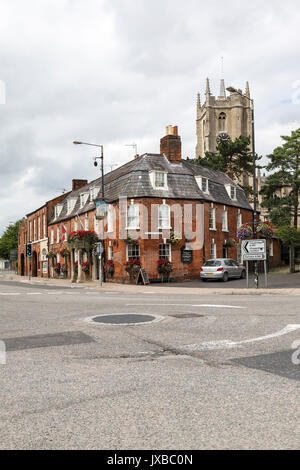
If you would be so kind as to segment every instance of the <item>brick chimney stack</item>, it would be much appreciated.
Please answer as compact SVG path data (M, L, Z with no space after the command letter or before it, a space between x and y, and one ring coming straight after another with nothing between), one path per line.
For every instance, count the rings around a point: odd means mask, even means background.
M166 134L160 141L160 153L165 155L168 160L172 163L178 164L181 163L181 139L178 135L178 127L170 125L166 127Z
M75 191L79 189L88 184L88 182L87 180L79 179L73 179L72 182L72 191Z

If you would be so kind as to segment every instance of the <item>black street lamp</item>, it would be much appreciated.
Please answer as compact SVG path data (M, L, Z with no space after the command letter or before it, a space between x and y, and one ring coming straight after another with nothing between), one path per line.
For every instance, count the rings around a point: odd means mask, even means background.
M236 93L245 98L249 100L251 104L251 114L252 136L252 163L253 167L252 171L253 181L253 194L254 192L253 199L253 238L256 239L257 235L257 191L256 168L256 164L255 143L255 139L254 116L254 100L233 87L229 86L226 90L232 93ZM254 264L255 278L255 282L257 288L258 286L258 278L257 265L257 261L255 261Z
M104 158L103 145L96 144L83 142L79 141L73 141L73 144L78 145L87 145L91 146L98 147L102 150L101 151L100 157L94 157L94 166L98 165L97 161L98 159L102 162L100 162L101 175L102 199L104 202L104 165L103 160ZM102 285L102 278L105 282L105 274L103 269L102 268L102 255L101 253L100 264L100 285ZM102 219L102 230L103 250L103 254L104 252L104 219ZM104 253L104 258L105 258L105 254Z

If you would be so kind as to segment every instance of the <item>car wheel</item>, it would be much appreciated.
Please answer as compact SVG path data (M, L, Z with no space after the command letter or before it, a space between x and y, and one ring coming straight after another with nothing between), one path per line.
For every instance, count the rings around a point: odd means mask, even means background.
M206 282L208 280L204 278L201 278L202 283L203 282Z
M227 272L225 272L223 276L223 281L226 282L228 281L229 277Z
M245 279L246 277L246 272L247 271L243 270L240 277L241 279Z

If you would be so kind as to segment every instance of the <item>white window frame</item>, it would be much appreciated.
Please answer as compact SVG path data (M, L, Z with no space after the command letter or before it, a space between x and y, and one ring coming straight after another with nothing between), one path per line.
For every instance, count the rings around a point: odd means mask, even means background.
M139 224L140 223L139 218L139 204L131 204L127 206L126 215L126 229L129 230L136 230L140 229ZM131 220L129 220L129 212L134 212L134 215L130 215Z
M159 244L159 259L167 259L170 263L172 259L171 246L170 244ZM163 254L164 250L165 251L169 252L167 254Z
M37 226L38 234L37 232L38 240L42 239L41 238L41 227L40 220L40 216L38 216L37 221Z
M90 199L91 201L95 199L97 196L100 190L100 187L96 186L91 188L90 189Z
M74 230L75 232L78 231L78 220L75 220L74 223Z
M243 214L239 213L237 215L237 229L239 229L239 228L242 224L242 215Z
M129 261L135 259L140 259L140 245L138 244L133 244L129 243L131 244L127 244L126 249L126 260ZM130 250L134 248L138 251L138 255L137 256L135 255L129 254Z
M46 238L46 216L44 212L43 214L43 222L42 220L43 226L43 238Z
M50 242L52 244L54 244L54 229L51 229L51 233Z
M108 247L108 260L113 260L114 255L114 251L113 248L115 248L111 245L109 246Z
M149 174L150 179L153 189L158 190L168 190L167 175L168 173L162 170L163 171L156 170L152 170L154 171L150 171ZM162 186L156 186L156 176L158 173L164 175L164 185Z
M158 206L158 229L171 229L170 210L170 206L167 204L163 203ZM163 214L163 211L165 211L165 214Z
M68 199L67 200L67 214L70 214L74 209L76 202L77 198L70 198Z
M226 185L225 187L229 196L231 200L237 200L237 190L236 186L232 185ZM233 191L233 198L232 196L232 189Z
M114 216L113 218L114 213L113 206L109 205L108 207L107 214L107 233L111 233L114 232Z
M228 232L228 214L227 210L224 209L222 212L222 231L227 232Z
M213 239L210 245L210 259L216 259L216 244Z
M272 257L274 256L274 246L273 241L270 241L269 256Z
M80 208L83 208L87 202L89 195L88 191L80 194Z
M57 204L54 209L55 211L55 220L58 216L59 217L60 214L63 208L63 204Z
M56 233L56 242L59 243L60 241L60 228L58 225Z
M209 179L205 177L200 176L196 176L195 178L198 186L201 191L205 194L209 194ZM205 181L205 189L203 189L203 185Z
M34 217L33 222L33 241L37 240L36 239L36 220Z
M89 230L89 220L88 216L85 216L84 223L84 230L87 231Z
M210 207L209 210L209 226L209 230L216 230L216 209L214 207ZM210 226L211 225L210 221L214 222L212 224L212 226ZM212 219L210 215L210 214L212 214Z

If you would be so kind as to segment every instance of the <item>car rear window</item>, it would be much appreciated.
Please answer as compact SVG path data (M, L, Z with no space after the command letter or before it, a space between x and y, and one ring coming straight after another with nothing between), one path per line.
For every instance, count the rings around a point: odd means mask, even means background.
M205 266L211 266L209 267L216 266L221 266L221 262L220 261L212 260L208 260L210 261L206 261L204 265Z

